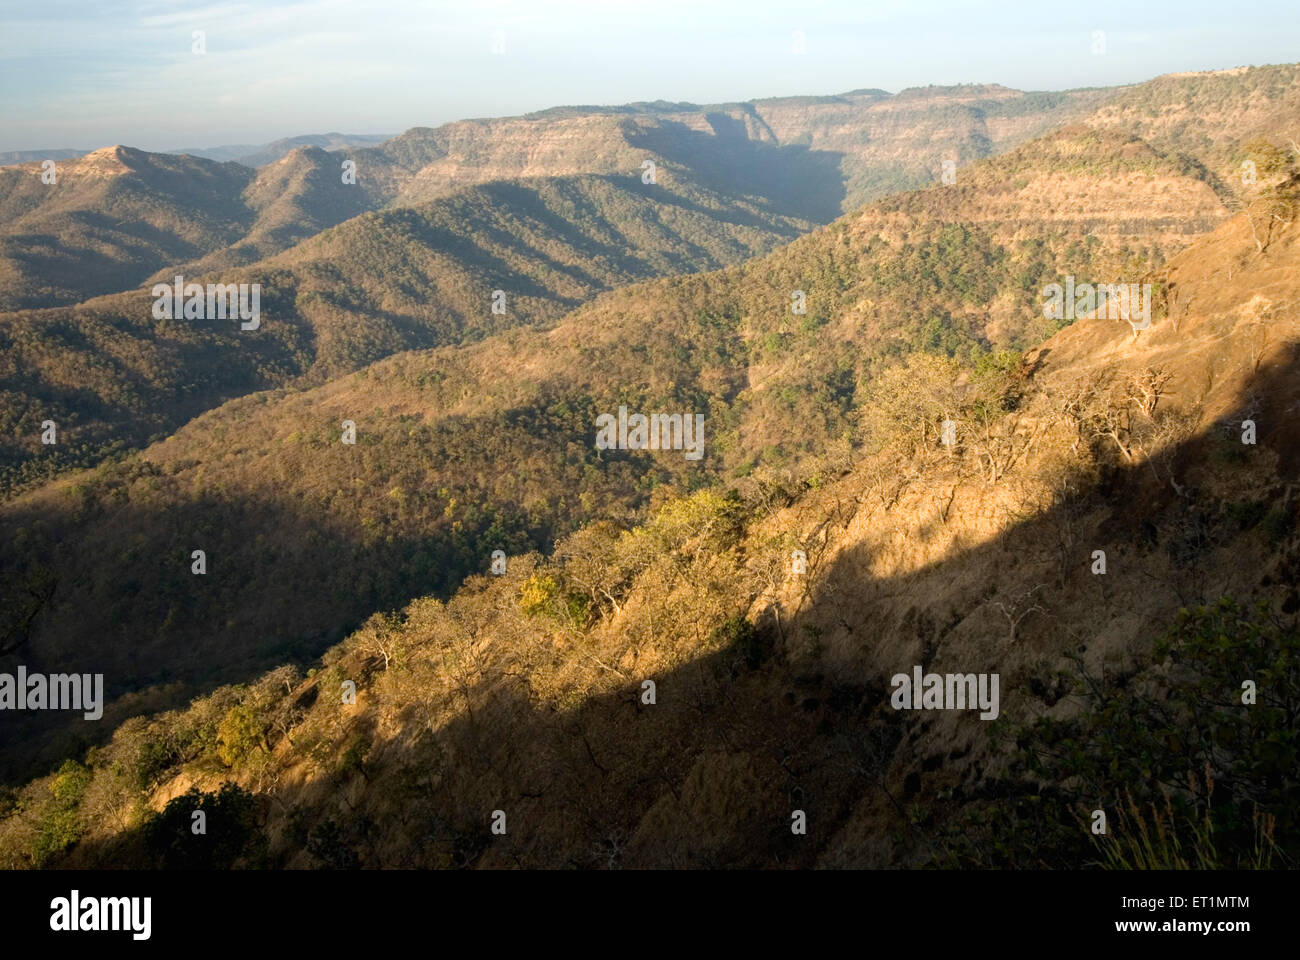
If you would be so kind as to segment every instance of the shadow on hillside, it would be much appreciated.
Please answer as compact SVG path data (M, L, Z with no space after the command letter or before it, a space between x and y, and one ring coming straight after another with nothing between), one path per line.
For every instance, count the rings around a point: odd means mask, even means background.
M196 245L146 223L125 224L103 214L80 212L59 225L61 233L31 233L0 239L0 256L13 262L17 271L28 278L25 294L6 297L0 310L12 311L70 306L101 296L138 289L158 268L158 261L182 262L206 253ZM38 278L62 277L63 289L44 288L31 293Z
M844 156L837 151L814 150L802 145L783 146L749 139L743 123L725 114L708 114L712 132L697 131L679 122L666 119L655 125L630 131L628 141L686 166L703 185L722 194L758 196L765 199L775 212L824 224L840 217L846 192L845 177L840 165Z
M136 503L112 512L105 523L79 524L77 506L53 516L34 507L12 512L0 526L7 548L0 564L6 588L0 602L0 672L14 674L20 664L31 674L104 674L105 720L85 721L80 711L7 711L0 715L0 782L19 782L44 774L52 763L110 739L113 725L134 714L180 707L224 684L249 681L282 663L310 663L374 612L399 608L416 596L450 594L467 574L484 570L497 536L468 523L462 535L366 537L359 523L303 511L292 504L241 495L209 494L158 509ZM516 553L550 542L552 530L522 531L520 542L499 541ZM205 550L206 573L192 573L195 549ZM147 472L131 482L132 488L158 480Z
M933 609L926 588L973 569L989 591L1006 590L1007 558L1056 548L1059 524L1084 509L1108 508L1108 542L1127 544L1130 564L1163 549L1179 560L1176 581L1149 587L1178 594L1186 602L1213 599L1220 585L1205 579L1199 563L1213 547L1235 545L1247 557L1243 528L1215 526L1212 503L1194 494L1182 501L1144 465L1113 468L1096 487L1026 520L999 537L898 578L863 580L863 556L848 550L821 578L806 610L779 630L767 619L753 632L739 629L723 649L659 674L622 673L618 688L563 711L537 705L524 670L503 670L471 691L472 704L443 726L429 723L418 677L402 690L397 739L373 743L357 774L367 784L360 803L345 807L337 798L344 781L305 816L370 867L780 867L899 865L909 852L929 853L926 831L913 829L910 805L958 803L980 791L980 745L988 728L974 713L958 719L964 736L924 755L910 753L934 716L893 710L888 703L890 675L938 659L965 672L999 668L963 651L943 651L945 624L974 612ZM1299 384L1296 356L1257 375L1259 446L1243 454L1212 427L1186 441L1172 458L1176 471L1227 450L1229 465L1266 449L1280 456L1281 476L1292 476L1300 460L1286 413ZM903 663L873 659L884 622L873 614L871 599L909 592L918 599L898 631L910 630L920 659ZM863 657L851 667L832 667L809 647L802 625L846 618L843 625L861 645ZM1064 630L1042 628L1024 632L1044 675L1077 639ZM1059 697L1020 678L1003 686L1003 711L1024 713L1025 697ZM1064 591L1086 581L1091 544L1081 541L1066 551ZM493 810L506 811L508 832L496 837L488 831ZM83 847L88 861L120 852L119 839L109 848ZM807 836L790 831L795 809L807 813ZM1189 539L1183 517L1198 514L1205 525ZM644 679L656 681L656 704L642 703ZM849 587L866 600L857 612L841 598ZM1163 633L1168 622L1142 623L1145 638ZM373 782L369 778L397 766L406 772ZM895 636L889 647L906 650L910 638ZM276 804L295 802L286 792Z
M572 251L582 255L578 261L559 262L535 245L530 247L500 226L483 228L504 249L516 248L514 254L543 260L554 272L566 274L594 292L611 287L611 281L581 268L583 260L620 264L624 279L615 283L647 279L667 273L698 273L728 265L717 254L706 249L688 232L680 229L665 237L667 247L646 246L642 251L625 238L630 228L646 226L642 219L627 216L624 210L639 207L645 212L656 212L660 207L673 208L700 216L707 225L727 224L748 227L784 241L794 240L800 231L738 207L719 209L706 207L671 189L654 192L652 204L647 204L638 177L590 174L582 179L605 184L609 198L624 205L602 210L600 201L607 199L596 192L569 191L567 199L578 205L574 215L564 214L539 200L537 190L552 187L549 182L535 188L525 182L502 181L485 185L481 188L508 209L515 210L542 225L542 233L565 242Z
M17 712L0 715L2 776L11 783L48 772L49 765L110 738L113 726L128 716L181 706L223 684L250 681L282 663L308 664L373 613L400 609L414 598L450 595L466 576L488 570L491 551L547 553L575 519L562 498L544 499L551 489L587 482L598 511L640 495L635 478L655 464L626 451L608 456L586 445L575 456L572 441L592 419L545 390L540 407L508 407L480 418L440 417L426 427L402 417L348 449L317 437L253 438L244 436L241 418L257 401L234 408L226 422L177 447L166 464L132 460L13 505L0 518L0 582L0 672L103 674L108 700L135 693L99 723L64 712ZM269 458L236 474L205 473L205 463L298 441L313 444L312 453ZM195 549L206 551L206 573L191 573ZM554 465L556 445L571 452L563 465ZM690 472L687 460L661 470Z

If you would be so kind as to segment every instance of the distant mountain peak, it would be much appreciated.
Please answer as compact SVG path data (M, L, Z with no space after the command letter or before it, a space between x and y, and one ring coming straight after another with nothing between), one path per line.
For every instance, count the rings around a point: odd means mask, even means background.
M117 175L129 173L146 161L147 155L141 151L119 144L98 149L78 158L66 162L67 166L79 173L90 173L102 175Z

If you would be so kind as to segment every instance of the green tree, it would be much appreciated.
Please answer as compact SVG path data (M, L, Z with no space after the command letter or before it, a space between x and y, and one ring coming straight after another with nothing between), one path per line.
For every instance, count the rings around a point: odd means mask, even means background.
M223 870L239 867L264 867L267 841L262 831L257 803L251 794L234 783L226 782L217 793L204 793L195 788L169 801L163 811L153 816L143 827L144 848L151 867L159 869L200 869ZM205 833L195 833L195 812L204 813Z

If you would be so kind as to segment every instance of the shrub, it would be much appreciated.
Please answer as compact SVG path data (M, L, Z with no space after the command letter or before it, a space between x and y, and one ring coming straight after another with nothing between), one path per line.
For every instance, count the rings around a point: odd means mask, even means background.
M589 620L592 602L590 597L567 589L560 579L550 574L534 573L521 588L520 605L521 611L528 616L546 615L579 628L584 627Z
M1008 777L986 788L1000 800L987 808L992 824L974 839L981 804L969 810L961 827L950 826L945 839L949 863L986 866L1024 863L1075 864L1090 857L1101 866L1115 868L1253 868L1300 863L1300 717L1293 705L1300 701L1300 630L1276 619L1262 606L1254 612L1225 597L1212 606L1182 611L1176 624L1155 646L1151 664L1130 676L1099 678L1081 673L1075 690L1084 708L1073 717L1040 719L1017 732L1016 743L1031 777ZM1108 813L1108 834L1094 837L1083 817L1098 806ZM1243 682L1255 683L1257 702L1243 703ZM1041 791L1042 781L1062 785Z
M550 610L552 604L560 593L559 584L553 576L547 574L535 573L526 581L521 589L520 606L523 613L528 616L536 616Z
M322 869L339 870L355 870L361 867L360 859L357 854L346 842L344 832L334 820L326 820L311 831L306 846L307 851L320 865Z
M713 630L710 641L714 646L739 656L750 670L757 669L771 652L771 645L766 639L745 616L738 614L727 619Z
M217 793L204 793L195 788L171 800L161 813L156 814L144 825L142 833L145 852L151 867L161 869L230 869L238 866L253 867L265 866L267 841L262 831L255 797L235 784L227 782ZM202 811L206 814L205 834L193 833L194 811Z
M38 869L43 866L52 858L77 842L85 831L79 809L83 797L91 779L91 771L75 760L67 759L58 770L50 786L51 799L42 807L32 859Z
M265 748L266 719L250 706L240 705L233 708L227 713L218 730L217 756L227 767L232 767L241 762L256 750Z

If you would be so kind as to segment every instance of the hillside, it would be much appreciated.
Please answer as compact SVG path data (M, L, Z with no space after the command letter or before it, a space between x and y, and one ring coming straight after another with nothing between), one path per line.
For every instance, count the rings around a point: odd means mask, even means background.
M156 272L150 280L165 282L177 273L195 276L211 276L273 256L322 231L364 213L369 209L362 194L352 185L343 183L338 159L318 146L297 147L260 169L242 193L243 201L255 216L246 234L233 243L190 262L177 261Z
M739 187L776 215L823 222L895 186L910 186L933 178L932 148L918 150L921 143L978 141L979 146L959 148L952 159L977 158L1079 114L1099 98L1091 93L1041 97L998 88L905 92L887 120L876 122L874 97L825 98L815 108L787 101L707 107L688 105L633 105L621 108L567 108L526 117L461 121L434 128L416 128L372 147L373 138L326 135L289 138L236 157L228 150L187 155L153 154L119 145L58 162L56 183L43 183L38 159L0 170L0 311L61 305L131 288L151 274L181 268L193 273L226 270L259 260L365 210L417 205L490 181L589 174L625 175L649 159L688 170L705 189L731 194ZM985 112L1007 109L1024 114L1022 123L996 140L983 133ZM357 163L357 184L342 184L342 159ZM886 185L864 192L853 185L864 176ZM762 116L766 110L782 132L780 141ZM895 168L906 155L909 173L899 176Z
M1208 73L1170 75L1127 87L1027 93L994 84L912 88L892 95L882 90L860 90L832 96L800 96L711 105L655 102L611 107L561 107L521 117L459 121L434 128L413 128L377 147L354 151L375 207L430 199L467 184L502 178L621 170L643 145L681 161L706 155L727 169L753 171L780 154L783 169L814 162L815 168L793 176L778 193L788 213L825 221L884 196L938 182L945 160L963 167L1075 123L1085 123L1100 131L1145 140L1160 152L1206 168L1207 178L1226 202L1242 193L1237 169L1250 143L1262 137L1283 148L1300 99L1300 67L1293 64ZM814 171L821 182L810 194L808 179Z
M295 242L362 212L365 199L342 183L337 160L318 148L304 148L257 172L240 165L113 146L56 164L54 183L43 183L40 162L0 168L0 310L9 311L65 305L137 287L164 268L200 272L245 264L284 250Z
M894 94L868 89L830 97L789 97L719 105L651 103L609 107L565 107L520 117L462 121L411 130L370 147L371 138L332 134L288 138L239 157L213 154L241 165L113 147L59 162L59 183L43 185L35 160L0 170L0 310L55 306L128 289L152 274L183 266L191 272L221 271L255 262L365 210L418 205L488 181L589 174L624 175L648 158L690 170L694 181L718 194L742 191L772 214L823 223L889 193L936 183L945 161L964 166L1081 121L1100 131L1137 138L1199 173L1226 204L1242 200L1251 191L1240 181L1240 162L1253 158L1269 173L1298 134L1287 130L1300 102L1300 66L1285 65L1163 77L1127 88L1024 93L996 85L914 88ZM357 163L356 190L340 181L344 159Z
M109 744L10 794L0 829L4 866L574 867L1285 866L1296 862L1296 714L1300 549L1295 492L1300 346L1299 180L1275 195L1267 232L1241 214L1172 259L1157 279L1170 293L1167 313L1140 334L1122 320L1083 319L1028 352L1017 367L962 369L944 357L919 352L864 384L856 452L783 476L768 474L684 496L665 490L643 524L589 523L545 556L513 552L503 577L474 576L446 602L425 596L393 615L376 614L306 673L291 665L206 694L185 709L123 723ZM891 680L917 666L941 672L998 673L1002 700L992 723L967 710L911 711L891 707ZM318 430L337 419L376 370L418 369L413 355L290 401L317 409ZM279 522L264 524L264 575L291 584L284 557L301 536ZM195 845L184 831L195 806L230 812L220 845ZM251 397L229 421L244 443L295 424L264 417ZM140 462L135 487L174 483L187 469L159 450ZM314 439L313 462L385 456L382 445L344 450ZM427 442L430 428L390 406L362 430L401 424ZM217 524L216 498L241 496L224 480L210 489L201 518ZM591 436L586 423L550 456L580 457ZM1092 837L1087 820L1098 805L1112 817L1107 837ZM1258 706L1240 705L1242 679L1258 683ZM939 443L941 419L956 423L956 444ZM346 523L349 508L302 511ZM807 552L807 573L790 571L794 548ZM504 837L488 831L496 810L508 817ZM486 550L497 541L477 530L467 546ZM1257 443L1242 444L1243 419L1257 425ZM281 485L297 477L295 461L282 460ZM807 834L791 832L793 811L804 811ZM342 703L343 680L356 684L356 703Z
M1300 64L1285 64L1192 73L1170 74L1125 89L1103 104L1084 121L1094 128L1137 136L1163 152L1191 157L1208 169L1225 199L1249 193L1241 177L1241 163L1252 156L1250 146L1260 140L1284 152L1300 139Z
M49 414L67 427L71 446L49 468L95 464L106 450L129 447L238 392L288 383L304 374L319 382L398 351L482 337L505 327L549 321L601 291L639 279L735 263L812 227L775 212L761 189L718 194L696 180L712 176L707 164L679 165L659 155L659 182L647 189L636 174L488 185L420 207L363 215L244 270L221 271L221 280L262 282L271 327L237 341L247 349L215 366L202 363L202 345L225 343L202 331L156 328L138 321L139 297L115 297L75 309L0 320L17 330L26 375L7 380L19 419L6 470L11 491L49 472L35 472L37 424ZM841 319L837 337L873 341L869 354L895 354L923 343L950 353L1026 347L1053 332L1033 300L1042 286L1068 273L1134 281L1190 239L1228 214L1196 165L1160 154L1138 140L1075 126L962 170L957 183L886 199L838 222L830 233L754 269L756 287L722 312L753 313L804 289L810 310L795 326L762 324L764 351L773 362L790 363L792 349L835 314ZM818 349L807 384L843 375L847 363L831 341L829 353ZM132 356L135 341L144 355L177 357L134 375L104 357ZM509 290L510 308L504 316L485 311L493 289ZM110 351L83 345L103 342L107 318L124 345ZM81 368L75 399L61 386L74 363ZM721 304L732 295L693 291L689 297ZM174 342L183 335L195 346L186 356ZM173 277L169 269L150 280L165 283ZM53 333L60 329L78 330L77 339Z
M0 310L14 310L77 302L102 293L133 288L162 265L187 260L230 244L252 225L253 213L240 202L240 193L254 177L246 168L113 146L55 164L55 183L43 183L40 161L0 168Z
M301 374L339 373L396 350L458 339L460 325L483 333L478 271L495 273L488 290L513 288L508 324L545 319L605 288L651 275L707 269L743 259L837 214L844 195L833 153L751 139L721 114L668 121L630 111L629 117L559 110L542 118L441 127L433 147L413 147L416 134L382 148L400 160L423 148L455 158L414 177L417 186L394 203L419 197L427 179L433 194L506 174L598 169L617 171L564 197L561 190L540 199L505 185L467 194L456 215L493 223L492 239L454 237L460 225L437 213L422 228L424 213L370 219L256 270L251 265L391 197L372 195L384 181L384 164L358 155L358 188L340 183L337 156L311 147L297 149L252 177L236 168L115 148L98 154L129 158L97 174L103 195L150 192L162 221L192 222L152 181L154 168L183 164L227 177L227 188L198 204L225 208L234 224L216 239L209 230L203 244L152 249L124 266L120 232L145 228L124 210L121 224L98 212L81 166L63 168L59 185L34 197L29 217L10 226L29 263L11 274L17 302L31 307L123 287L168 282L179 273L194 281L258 279L274 289L272 302L292 320L245 353L232 352L233 340L146 323L136 293L37 315L0 316L15 351L5 386L10 432L0 469L9 492L70 467L92 465L170 429L226 396L285 383ZM83 255L49 218L71 196L80 206L75 217L112 226L113 236L94 235L106 270L69 272L64 261L32 259L32 230L49 228L63 258ZM661 217L639 209L644 196L624 197L623 178L636 175L648 159L657 163L659 194L670 197ZM52 418L64 428L67 444L38 464L35 425ZM551 264L506 238L527 221L524 233L538 250L565 251ZM10 182L30 191L40 182L35 167L15 171ZM80 278L77 291L41 287L40 276ZM444 256L450 247L470 252L469 276ZM402 284L384 279L389 257L404 265ZM594 216L572 238L566 219ZM524 204L519 210L486 211L487 203ZM526 153L492 159L503 145ZM327 249L344 267L318 262Z
M517 325L545 323L600 292L645 277L722 266L768 250L810 229L812 224L774 214L747 199L713 193L691 182L686 171L666 166L658 184L642 184L638 171L618 177L581 177L495 183L416 207L359 216L272 259L217 275L223 283L260 282L264 323L252 334L232 323L153 320L150 287L69 307L0 315L4 431L0 440L0 483L8 494L68 468L95 465L105 456L142 444L235 395L346 373L394 352L476 338ZM42 447L39 424L47 418L61 425L60 445ZM492 293L507 292L504 313L492 313ZM262 209L265 223L288 201L283 197ZM170 283L174 274L169 270L148 281ZM262 169L258 179L269 178L280 164Z
M1008 244L1035 236L1060 235L1096 241L1113 248L1142 249L1159 261L1222 222L1230 212L1212 186L1207 172L1184 157L1163 154L1142 140L1077 124L1068 126L998 157L960 170L953 185L897 195L874 206L873 229L890 229L900 223L911 226L921 219L974 224L989 232L999 243Z
M97 663L116 663L114 694L146 687L166 678L205 686L247 675L253 668L319 652L333 630L430 592L446 597L467 575L485 570L492 549L544 551L586 521L636 522L666 496L752 476L770 484L847 456L876 384L913 353L936 354L987 376L1007 367L1016 354L1062 326L1043 317L1041 288L1065 275L1157 284L1155 263L1110 241L1084 241L1048 222L1038 233L919 218L911 228L879 230L880 209L870 208L757 259L713 273L657 280L607 293L545 329L460 329L486 338L462 346L403 353L308 390L259 393L211 411L138 457L18 498L0 512L0 527L17 542L4 573L31 595L6 611L4 636L15 638L31 623L26 658L80 663L79 638L89 625L133 638L96 651ZM696 463L674 454L601 453L591 443L595 416L622 406L648 411L694 411L706 415L708 454ZM1180 182L1153 157L1141 155L1150 169L1134 172L1124 137L1078 176L1109 180L1124 217L1154 220L1167 209L1148 181ZM317 364L347 353L360 325L383 320L361 302L353 319L312 321ZM223 566L200 601L179 558L197 535ZM338 443L343 420L356 422L359 442L351 449ZM992 205L969 192L955 209L986 210ZM307 244L330 263L328 234ZM1045 141L1045 163L1059 155L1061 138ZM806 313L793 313L792 291L805 292ZM995 186L1009 180L986 170L975 180ZM76 593L47 591L54 582L80 584ZM404 211L373 216L405 225ZM395 266L403 262L381 248L380 260ZM1157 322L1167 308L1162 296L1152 311ZM1096 143L1097 135L1084 129L1079 143ZM355 277L335 289L359 289ZM1026 170L1022 155L1005 162ZM123 555L145 563L124 567Z

